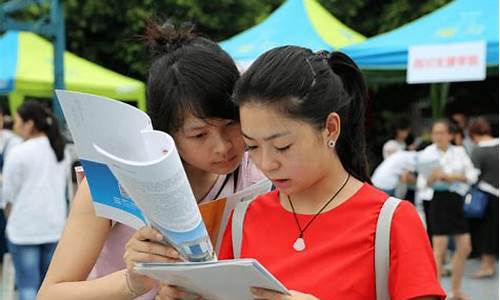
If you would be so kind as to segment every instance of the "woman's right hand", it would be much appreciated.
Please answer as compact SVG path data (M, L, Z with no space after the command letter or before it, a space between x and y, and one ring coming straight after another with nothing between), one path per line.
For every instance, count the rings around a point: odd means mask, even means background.
M176 262L181 261L178 252L172 247L162 243L163 237L161 233L151 227L146 226L138 230L129 240L126 245L126 249L123 257L127 267L129 288L132 289L135 294L141 295L152 289L155 285L156 281L150 277L136 273L134 270L135 263L142 262Z
M155 300L174 300L178 299L193 300L203 300L203 297L200 296L189 292L181 288L174 286L166 284L161 284L160 289L156 297L155 296Z

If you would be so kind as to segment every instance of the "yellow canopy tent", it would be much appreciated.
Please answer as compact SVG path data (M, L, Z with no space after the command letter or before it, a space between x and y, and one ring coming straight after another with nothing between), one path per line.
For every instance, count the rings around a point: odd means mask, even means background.
M0 94L8 95L10 111L14 112L27 96L46 98L52 98L54 77L53 72L53 44L34 33L26 32L9 31L0 37ZM104 96L123 101L135 102L140 109L145 110L145 86L143 82L116 73L66 51L64 57L65 86L67 90L79 91Z

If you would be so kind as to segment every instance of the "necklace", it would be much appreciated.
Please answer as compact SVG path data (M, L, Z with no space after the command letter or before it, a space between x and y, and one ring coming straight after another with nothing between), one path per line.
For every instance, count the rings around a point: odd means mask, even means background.
M292 202L290 196L286 195L292 209L293 214L299 231L299 235L295 242L294 241L293 248L297 251L302 251L306 249L305 241L303 237L305 232L312 223L320 214L335 198L342 190L346 185L350 178L349 172L346 179L342 185L337 191L325 204L313 217L305 226L303 229L300 224Z

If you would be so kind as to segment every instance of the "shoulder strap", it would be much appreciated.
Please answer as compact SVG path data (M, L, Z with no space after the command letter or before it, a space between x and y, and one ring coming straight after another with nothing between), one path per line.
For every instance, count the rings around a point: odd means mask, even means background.
M232 222L232 234L233 256L236 260L241 257L241 249L243 230L243 225L247 209L252 201L253 200L247 200L249 201L244 201L237 204L234 210Z
M390 252L390 234L393 215L401 200L390 196L384 203L378 217L375 238L375 269L376 291L376 300L390 300L388 278L389 274Z

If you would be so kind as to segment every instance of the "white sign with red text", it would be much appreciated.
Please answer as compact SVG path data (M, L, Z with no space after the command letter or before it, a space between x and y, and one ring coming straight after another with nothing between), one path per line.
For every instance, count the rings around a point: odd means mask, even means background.
M445 82L468 81L480 81L486 79L486 43L483 41L472 42L436 45L421 45L409 47L408 53L407 80L408 83L426 83Z

